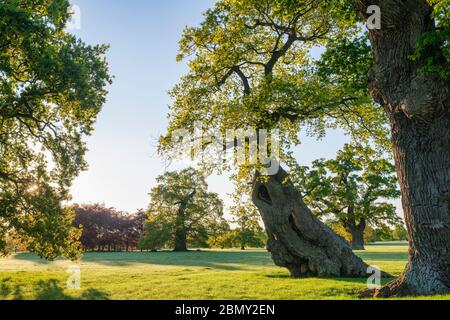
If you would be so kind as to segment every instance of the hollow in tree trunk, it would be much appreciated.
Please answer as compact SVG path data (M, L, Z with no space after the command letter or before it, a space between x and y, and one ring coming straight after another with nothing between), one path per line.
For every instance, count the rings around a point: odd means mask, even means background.
M270 177L262 177L257 173L254 180L252 200L260 211L268 236L268 242L267 247L276 265L287 268L293 277L318 276L323 277L327 276L344 277L363 277L367 275L367 265L353 253L347 242L340 236L335 233L317 218L313 214L304 203L300 194L289 180L286 172L281 167L278 174Z
M382 13L382 30L370 30L370 38L375 57L375 61L370 76L370 89L375 100L384 106L390 120L394 154L402 196L402 204L409 237L409 261L405 270L398 279L375 292L375 296L380 297L444 294L450 293L450 104L449 81L434 75L424 74L420 69L425 61L413 61L409 58L414 52L418 38L425 33L434 30L434 22L431 18L432 9L425 0L407 1L382 0L374 1L358 0L359 13L366 18L367 6L374 4L379 5ZM439 53L439 48L430 47L430 52Z

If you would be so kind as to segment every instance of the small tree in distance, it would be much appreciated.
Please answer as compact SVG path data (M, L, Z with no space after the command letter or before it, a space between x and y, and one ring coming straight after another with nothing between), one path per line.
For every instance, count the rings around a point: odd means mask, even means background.
M207 234L213 230L217 224L223 222L223 204L218 195L207 191L208 186L203 175L192 167L184 170L165 173L157 178L157 186L152 189L150 194L151 200L148 211L149 218L144 227L144 233L140 241L143 249L148 249L155 250L165 246L173 246L175 251L188 251L188 242L198 244L200 237L206 245L207 239Z
M82 230L81 239L81 243L84 250L111 251L127 251L137 249L139 239L141 235L146 215L142 210L132 214L117 211L116 209L107 207L101 204L86 204L78 205L74 205L75 217L73 222L73 226Z
M251 190L250 185L241 183L236 183L235 191L232 195L233 200L233 204L230 208L230 213L234 218L233 222L237 225L236 229L231 231L233 234L234 244L239 246L241 250L245 250L247 246L259 248L264 247L265 243L265 236L263 228L261 226L262 223L260 213L251 200ZM230 240L225 238L226 240Z

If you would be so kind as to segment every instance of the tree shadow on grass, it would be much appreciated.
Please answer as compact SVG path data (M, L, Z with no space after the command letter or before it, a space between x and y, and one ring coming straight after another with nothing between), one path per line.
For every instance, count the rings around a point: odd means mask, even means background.
M367 284L367 282L368 278L342 278L328 277L330 278L324 277L309 277L297 278L293 278L288 274L267 274L264 276L268 278L281 279L286 279L297 280L308 279L327 280L333 281L350 283L357 284ZM390 282L396 278L393 277L382 277L381 280L381 284L386 284ZM369 274L368 277L370 276Z
M230 270L244 270L246 266L272 266L273 264L269 254L265 251L244 251L240 252L236 251L227 252L221 251L195 251L183 252L162 251L158 252L88 252L83 254L81 262L86 263L95 263L108 266L117 267L125 267L140 264L152 265L169 266L201 267L215 269ZM21 260L43 265L48 265L52 263L40 258L33 254L29 253L20 253L13 256L13 259Z
M109 295L96 289L91 288L84 290L79 297L72 296L66 293L58 280L52 279L48 280L41 280L33 285L33 295L35 300L108 300ZM24 300L23 292L24 286L21 284L15 284L11 283L11 279L7 278L2 280L0 284L0 300L6 299L19 300Z
M31 262L42 265L47 265L51 263L52 262L45 259L43 259L36 255L32 253L24 252L20 253L18 253L12 256L12 258L15 260L19 260Z
M83 291L79 298L75 298L65 293L63 288L60 285L59 281L52 279L45 281L40 281L36 284L35 288L36 294L36 300L107 300L109 295L96 289L90 288Z
M408 259L408 253L406 252L364 252L360 251L355 254L358 256L362 259L366 261L368 260L387 261L405 261L405 263Z
M320 298L325 299L338 297L356 299L361 299L360 294L367 289L367 282L368 278L346 278L324 277L313 277L293 278L288 274L277 273L277 274L269 274L263 275L267 278L276 279L286 281L293 281L288 285L293 285L296 280L301 288L302 280L317 280L318 284L320 283L320 293ZM384 285L392 281L395 278L388 277L384 278L381 278L381 285ZM326 284L322 281L330 281Z
M7 298L15 300L21 300L23 299L22 288L21 286L9 284L12 282L10 278L6 278L1 281L0 286L0 300L3 300Z
M223 252L205 251L175 252L163 251L161 252L144 252L122 253L87 253L83 255L82 262L88 262L111 266L128 266L136 264L142 264L172 266L203 267L206 268L228 270L243 270L247 266L272 266L273 264L269 254L263 251L259 252L250 251L236 252Z
M393 241L389 242L380 242L370 243L365 246L369 248L371 247L375 247L380 246L384 247L388 246L399 247L405 247L407 248L409 246L407 241Z

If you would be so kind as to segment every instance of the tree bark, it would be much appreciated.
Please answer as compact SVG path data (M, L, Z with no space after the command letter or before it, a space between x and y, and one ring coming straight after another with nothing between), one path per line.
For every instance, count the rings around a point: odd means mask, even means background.
M365 250L364 244L365 244L364 238L364 234L366 226L366 222L364 218L361 218L358 225L356 222L352 221L351 223L345 222L344 223L347 232L349 232L351 236L351 245L353 250Z
M380 5L382 16L382 30L370 30L370 37L375 57L374 65L369 76L371 93L377 102L384 106L390 120L394 154L402 196L402 204L410 241L409 262L403 274L396 280L375 293L377 297L444 294L450 293L450 107L449 81L432 75L427 75L420 71L423 61L412 61L409 57L413 54L418 38L425 33L434 30L434 23L430 16L432 10L425 0L396 1L392 0L365 1L359 0L358 9L361 16L367 18L366 11L367 5Z
M195 189L190 195L180 201L180 205L178 209L175 228L175 246L174 251L179 252L183 252L188 251L187 244L187 232L185 215L185 211L189 203L196 193Z
M353 253L350 247L344 239L336 234L318 219L313 214L304 203L300 194L288 179L287 173L281 168L277 175L268 177L262 177L257 173L254 180L252 200L260 211L268 236L268 242L267 247L276 265L287 268L293 277L317 276L324 277L328 276L343 277L363 277L367 275L367 265Z
M182 213L183 217L179 217L179 221L177 221L177 224L175 232L175 246L174 251L179 252L187 251L187 234L185 226L184 227L184 213Z
M187 246L187 239L185 230L181 229L177 229L175 237L175 246L174 251L177 252L181 252L188 251Z

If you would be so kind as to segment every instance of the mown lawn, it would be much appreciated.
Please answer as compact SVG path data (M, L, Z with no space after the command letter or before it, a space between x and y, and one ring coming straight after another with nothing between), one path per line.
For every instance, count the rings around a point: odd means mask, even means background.
M22 253L0 260L0 299L190 299L357 299L359 291L366 287L366 279L291 279L285 269L274 266L268 253L263 250L250 250L243 252L235 250L223 251L212 251L181 253L164 252L152 253L143 252L123 253L86 253L78 265L81 271L81 290L65 289L68 275L65 270L74 263L62 260L49 263L31 254ZM407 257L407 245L400 243L369 245L366 251L358 253L365 261L397 276L404 268ZM434 298L450 299L449 295Z

